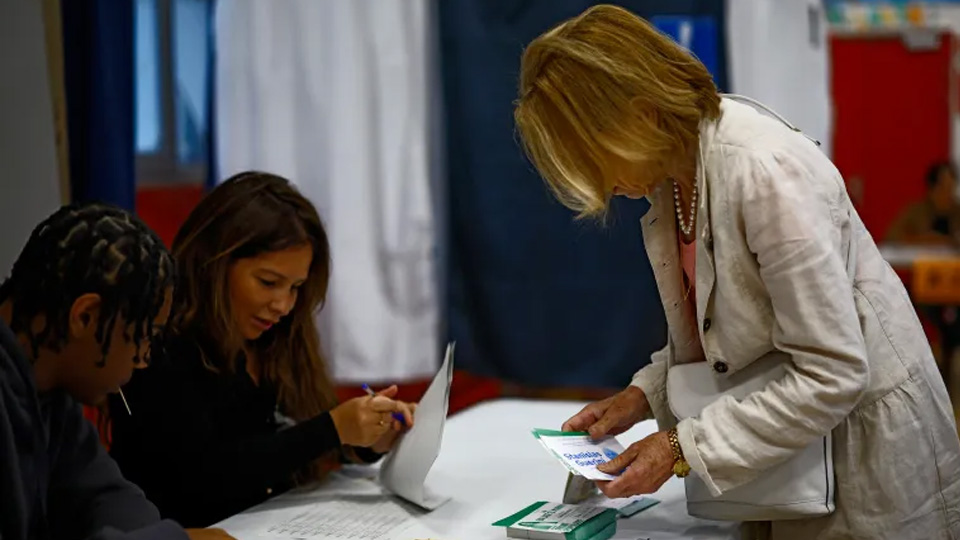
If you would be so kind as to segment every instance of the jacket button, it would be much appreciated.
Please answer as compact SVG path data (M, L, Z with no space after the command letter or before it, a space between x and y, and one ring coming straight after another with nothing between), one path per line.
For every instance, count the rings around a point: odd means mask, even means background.
M726 363L721 361L718 361L714 363L713 368L717 373L725 373L728 371L728 367Z
M267 488L266 490L266 494L269 495L271 495L273 491L272 488Z
M703 324L703 332L706 332L710 330L711 326L712 323L710 318L705 318Z

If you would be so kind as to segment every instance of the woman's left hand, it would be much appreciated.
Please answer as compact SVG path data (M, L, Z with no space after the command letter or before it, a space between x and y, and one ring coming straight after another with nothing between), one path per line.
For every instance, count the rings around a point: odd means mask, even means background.
M667 432L662 431L653 434L631 445L616 458L596 467L602 472L615 475L620 471L624 471L615 480L596 482L600 490L609 498L627 497L642 494L650 494L656 492L673 474L674 458Z
M370 448L375 452L382 454L389 452L393 447L402 432L410 429L413 425L414 415L417 405L412 403L399 402L398 405L403 416L405 425L395 419L392 420L391 429L387 430Z

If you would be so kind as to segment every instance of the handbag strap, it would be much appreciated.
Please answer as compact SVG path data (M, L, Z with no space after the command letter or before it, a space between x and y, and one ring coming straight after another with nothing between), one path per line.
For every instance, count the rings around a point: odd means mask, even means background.
M806 138L814 143L819 147L822 142L808 135L801 130L775 111L761 102L749 97L737 94L721 93L721 97L745 103L754 107L758 108L772 116L787 126L791 130L802 135Z

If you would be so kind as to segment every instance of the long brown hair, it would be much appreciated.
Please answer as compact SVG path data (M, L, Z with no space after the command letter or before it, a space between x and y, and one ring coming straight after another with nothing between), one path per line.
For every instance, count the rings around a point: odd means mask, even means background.
M328 238L315 207L284 178L263 172L246 172L231 177L208 194L191 213L173 241L173 252L181 279L176 295L176 316L172 323L173 333L198 341L206 367L214 372L232 372L245 345L256 351L264 378L277 387L279 404L284 414L298 421L309 419L337 405L336 396L326 370L314 317L325 301L331 268ZM313 252L307 280L303 285L292 311L258 340L247 344L232 320L227 281L229 270L234 261L309 243Z

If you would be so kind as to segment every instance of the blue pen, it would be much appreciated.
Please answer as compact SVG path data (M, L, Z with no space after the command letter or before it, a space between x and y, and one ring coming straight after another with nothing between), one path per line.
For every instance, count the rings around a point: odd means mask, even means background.
M403 414L395 411L392 415L393 419L399 421L402 426L406 428L406 423ZM367 394L371 396L375 396L377 394L367 384L363 384L362 388Z

